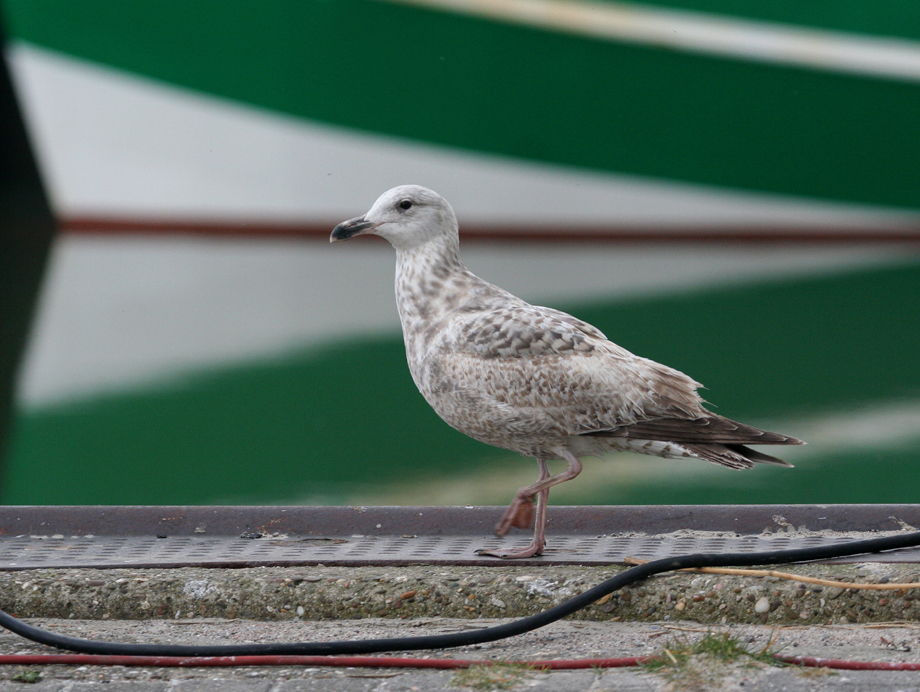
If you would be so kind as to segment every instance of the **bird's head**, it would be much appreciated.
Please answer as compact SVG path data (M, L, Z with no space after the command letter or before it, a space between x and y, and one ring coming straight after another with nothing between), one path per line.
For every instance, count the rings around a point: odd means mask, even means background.
M457 239L458 226L454 211L446 200L432 190L416 185L403 185L392 189L381 195L366 214L341 223L333 230L330 238L331 242L348 239L358 235L375 234L386 239L398 250L409 250L439 238Z

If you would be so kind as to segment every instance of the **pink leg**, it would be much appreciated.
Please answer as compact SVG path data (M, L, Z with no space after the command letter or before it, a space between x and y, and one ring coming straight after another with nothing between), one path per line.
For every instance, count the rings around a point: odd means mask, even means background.
M533 511L526 505L531 505L536 497L537 501L533 540L529 546L519 550L509 551L477 550L477 554L486 555L509 559L530 557L541 555L545 547L545 531L546 509L550 487L574 478L581 472L582 466L577 457L566 451L563 455L568 463L567 470L555 476L550 476L546 460L537 458L540 469L540 477L537 483L519 490L511 504L505 512L496 528L496 535L503 536L513 527L520 524L522 518L528 517Z

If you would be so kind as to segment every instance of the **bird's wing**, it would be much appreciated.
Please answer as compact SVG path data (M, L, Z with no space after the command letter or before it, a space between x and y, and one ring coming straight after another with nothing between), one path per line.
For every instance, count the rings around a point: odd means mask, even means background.
M437 351L438 369L453 383L461 382L481 402L489 402L504 416L532 417L535 426L546 427L549 423L557 434L578 435L663 418L692 418L707 414L696 391L699 384L680 372L635 355L607 340L599 330L565 313L522 303L454 317L450 328L442 332L443 341Z
M567 313L552 308L528 306L535 309L544 317L551 320L555 320L576 330L590 337L602 340L607 342L607 338L603 332L596 327Z
M592 352L601 344L605 345L612 356L635 357L627 351L607 340L604 334L594 326L558 310L531 305L517 300L492 308L484 308L470 314L457 315L446 333L445 346L457 352L471 353L484 359L497 358L518 359L522 358Z
M646 440L653 440L692 444L803 444L797 438L763 430L708 412L705 417L693 418L660 418L640 421L613 429L592 431L584 434L591 436L606 437L617 437Z

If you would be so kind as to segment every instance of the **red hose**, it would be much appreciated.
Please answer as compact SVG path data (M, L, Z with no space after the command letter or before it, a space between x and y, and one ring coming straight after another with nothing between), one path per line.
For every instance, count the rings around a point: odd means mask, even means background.
M790 656L775 656L776 659L782 662L809 667L819 667L852 670L884 670L907 671L920 671L920 663L913 662L856 661L837 659L828 659L816 657Z
M216 657L122 656L75 654L26 654L22 655L0 655L0 665L42 665L59 664L115 666L170 667L281 666L350 667L458 669L478 665L492 665L492 660L435 659L359 656L238 656ZM856 661L796 656L775 656L777 661L802 666L854 670L920 671L920 662ZM630 657L594 659L514 661L503 662L547 670L569 670L593 668L613 668L639 666L652 656Z
M0 655L0 665L36 665L59 664L159 667L283 666L414 668L457 669L478 665L492 665L492 660L428 659L362 656L303 656L265 655L210 657L176 657L70 654L22 654L18 655ZM608 668L637 666L649 657L625 657L604 659L514 661L502 662L529 666L534 668L559 670L597 667Z

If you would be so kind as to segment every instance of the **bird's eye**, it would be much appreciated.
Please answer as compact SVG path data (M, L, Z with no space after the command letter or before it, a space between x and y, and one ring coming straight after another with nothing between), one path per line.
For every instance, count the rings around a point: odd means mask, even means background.
M398 205L399 208L403 210L407 210L411 208L413 205L412 201L411 201L407 199L403 199Z

